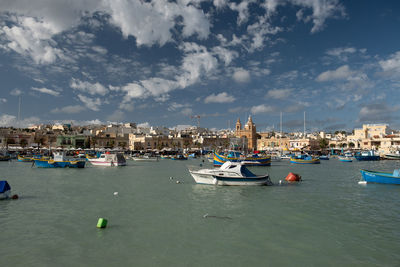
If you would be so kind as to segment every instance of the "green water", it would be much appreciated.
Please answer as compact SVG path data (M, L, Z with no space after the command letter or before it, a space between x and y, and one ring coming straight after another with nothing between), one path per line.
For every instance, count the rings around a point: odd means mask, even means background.
M185 161L135 162L129 161L127 167L94 167L89 164L83 169L47 169L31 168L31 163L9 162L0 162L0 179L8 180L14 192L20 196L19 200L0 201L0 218L1 240L0 244L1 266L400 266L400 186L372 184L359 185L361 168L389 171L400 167L400 162L392 161L342 163L333 158L318 165L294 165L285 161L277 163L270 167L256 167L251 169L258 174L269 173L275 185L270 187L232 187L196 185L187 170L187 165L199 165L202 161L198 159ZM286 185L276 185L291 171L301 174L304 181L298 184ZM97 229L96 224L99 217L108 219L107 229ZM205 213L211 216L204 218Z

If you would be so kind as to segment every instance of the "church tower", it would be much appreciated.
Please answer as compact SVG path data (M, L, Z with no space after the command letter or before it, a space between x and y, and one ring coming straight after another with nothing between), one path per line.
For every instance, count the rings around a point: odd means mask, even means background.
M240 119L239 117L236 123L236 132L239 132L241 130L242 126L241 121L240 123Z

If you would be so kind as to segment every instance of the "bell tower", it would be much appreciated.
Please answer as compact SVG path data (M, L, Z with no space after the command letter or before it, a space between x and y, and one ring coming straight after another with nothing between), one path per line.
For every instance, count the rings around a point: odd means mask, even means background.
M238 118L236 124L236 132L239 132L241 130L242 126L241 121L240 123L240 118Z

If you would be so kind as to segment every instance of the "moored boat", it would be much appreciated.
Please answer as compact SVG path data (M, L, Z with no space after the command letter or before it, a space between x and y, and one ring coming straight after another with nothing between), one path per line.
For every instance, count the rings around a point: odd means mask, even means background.
M319 158L315 158L309 155L305 154L303 154L293 157L291 157L290 160L291 163L302 164L319 164L320 162Z
M32 162L33 160L34 159L30 156L24 156L18 155L17 157L17 161L20 162Z
M0 181L0 200L5 199L7 199L11 197L11 188L7 181L3 180L4 181Z
M239 152L233 151L232 151L228 153L230 154L224 155L221 153L214 152L214 166L220 166L224 164L224 163L228 161L235 162L240 162L244 164L244 165L253 166L270 166L271 164L271 156L258 156L258 154L256 154L249 156L245 156Z
M339 161L344 162L352 162L353 160L353 158L348 156L339 156L338 159Z
M170 160L187 160L188 158L183 155L179 154L170 158L172 159Z
M383 155L384 160L385 159L396 160L400 160L400 151L397 151L393 153L388 153Z
M380 156L379 155L375 155L375 152L372 150L368 151L365 151L359 152L353 157L359 161L375 161L380 160Z
M36 165L36 167L43 168L67 168L65 167L74 168L84 168L86 162L82 160L78 160L68 159L65 156L65 152L54 152L53 157L52 159L44 158L40 158L38 159L34 158L34 165Z
M239 162L234 162L226 161L221 167L217 169L213 168L211 169L189 170L190 173L194 179L198 184L221 185L272 185L271 181L268 174L259 176L255 175L242 164Z
M322 160L329 160L329 158L330 160L329 155L323 155L319 156L319 159Z
M363 181L367 182L368 183L372 183L393 184L400 184L400 171L399 169L395 169L392 173L381 172L365 170L360 170L362 177Z
M158 157L157 156L153 156L146 154L142 155L132 156L131 159L133 159L135 161L158 161Z
M121 153L111 153L107 152L102 154L97 158L88 158L88 160L92 165L97 166L124 166L126 165L126 161L124 155Z

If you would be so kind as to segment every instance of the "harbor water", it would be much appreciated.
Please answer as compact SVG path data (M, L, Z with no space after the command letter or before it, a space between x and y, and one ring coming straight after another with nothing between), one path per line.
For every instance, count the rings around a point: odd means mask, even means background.
M33 167L31 163L13 161L0 163L0 180L7 180L12 188L12 193L20 195L18 200L0 201L1 257L1 266L400 266L400 186L376 184L360 185L360 169L366 169L391 172L400 166L399 161L358 162L344 163L333 158L314 165L295 165L287 161L275 162L269 167L251 167L252 171L258 174L269 173L274 186L239 186L235 187L202 185L196 185L188 171L188 165L211 167L210 163L197 159L182 161L161 160L157 162L139 162L129 161L126 167L94 167L88 163L84 169L44 169ZM299 173L303 179L301 183L279 185L289 172ZM108 226L102 230L95 227L99 218L108 219Z

